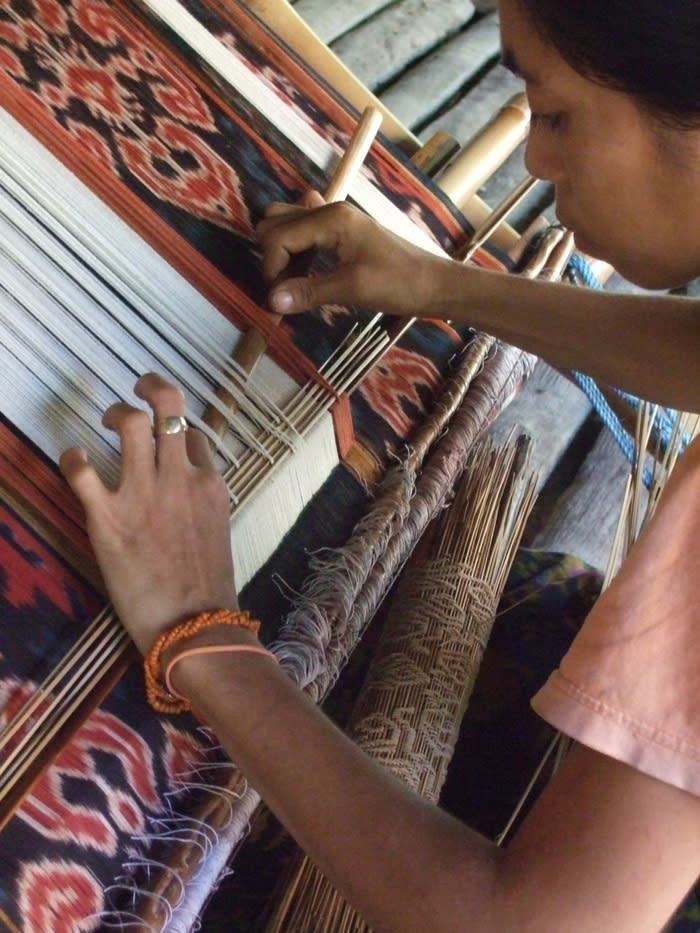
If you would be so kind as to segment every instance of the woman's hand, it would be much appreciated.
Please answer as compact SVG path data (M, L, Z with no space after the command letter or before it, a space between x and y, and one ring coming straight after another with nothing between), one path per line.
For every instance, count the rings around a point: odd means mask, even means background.
M436 273L437 267L450 261L435 257L389 232L357 209L344 202L325 205L320 195L313 192L304 197L302 205L270 204L266 211L266 219L258 224L257 231L263 250L263 273L267 281L274 283L268 298L271 310L280 314L297 313L321 304L332 303L364 306L387 313L411 317L428 315L439 277ZM337 258L337 268L331 273L284 280L284 274L292 256L312 249L331 250Z
M230 542L228 493L212 462L207 440L198 430L157 436L154 444L151 420L146 412L120 402L107 410L102 423L120 435L122 455L121 474L116 489L106 488L80 448L66 450L60 462L62 472L86 511L88 530L113 607L142 653L147 653L161 630L205 610L237 607ZM158 375L148 374L137 381L134 392L152 408L155 419L184 415L184 400L181 391Z

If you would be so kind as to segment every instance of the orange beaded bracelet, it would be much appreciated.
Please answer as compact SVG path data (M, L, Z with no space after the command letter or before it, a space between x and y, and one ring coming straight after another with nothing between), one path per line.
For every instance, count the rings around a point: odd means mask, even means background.
M242 651L265 654L276 660L273 654L262 647L251 645L209 645L187 650L178 655L170 661L164 677L161 665L162 653L178 641L191 638L206 628L221 625L240 627L250 631L257 635L261 623L251 620L248 612L223 609L210 612L204 612L163 632L158 638L144 660L144 671L147 699L152 708L159 712L168 713L177 713L191 711L190 701L171 690L170 674L174 665L188 655L219 652Z

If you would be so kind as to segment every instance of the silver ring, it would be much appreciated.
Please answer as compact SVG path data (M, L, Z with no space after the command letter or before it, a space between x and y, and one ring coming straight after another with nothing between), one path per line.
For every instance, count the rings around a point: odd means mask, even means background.
M179 434L188 430L188 424L185 417L181 416L157 416L154 421L153 433L154 437Z

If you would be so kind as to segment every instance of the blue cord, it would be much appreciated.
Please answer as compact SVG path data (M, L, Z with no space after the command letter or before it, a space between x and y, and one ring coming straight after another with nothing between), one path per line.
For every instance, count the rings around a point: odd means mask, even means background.
M589 399L596 412L605 426L609 430L630 463L634 462L634 441L608 403L595 381L589 376L572 370L572 377ZM590 266L579 254L573 253L569 261L567 271L573 283L600 290L602 286L597 279ZM659 406L653 427L652 432L660 441L663 446L668 445L678 417L677 411ZM623 391L614 388L614 392L635 410L640 404L639 399ZM648 486L651 480L651 472L645 469L644 482ZM690 438L686 435L682 441L682 450L689 442Z

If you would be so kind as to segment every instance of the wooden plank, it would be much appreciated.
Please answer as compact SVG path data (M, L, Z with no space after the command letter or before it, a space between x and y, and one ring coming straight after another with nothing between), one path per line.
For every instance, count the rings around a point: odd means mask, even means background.
M331 43L389 5L394 0L354 0L350 3L332 3L327 0L299 0L294 5L295 10L324 42Z
M438 4L425 0L400 0L345 35L332 45L333 50L358 77L373 91L383 86L420 57L455 33L469 21L475 9L469 0L443 0Z
M531 547L576 555L601 571L605 571L618 519L630 465L609 431L603 429L572 483L552 508L548 518L531 542Z
M497 442L504 442L514 428L525 432L533 438L533 468L538 474L538 489L542 488L572 440L591 411L591 404L577 386L543 361L539 361L531 377L507 407L501 413L488 434Z
M332 87L351 105L360 113L370 104L383 112L382 132L399 146L410 157L420 148L420 141L390 113L383 105L315 33L294 7L285 0L248 0L248 6L258 16L312 69Z
M467 85L474 80L476 75L499 54L500 44L498 20L494 13L477 21L467 29L440 45L436 51L405 72L379 96L383 102L401 121L415 132L428 121L435 118L436 113Z

